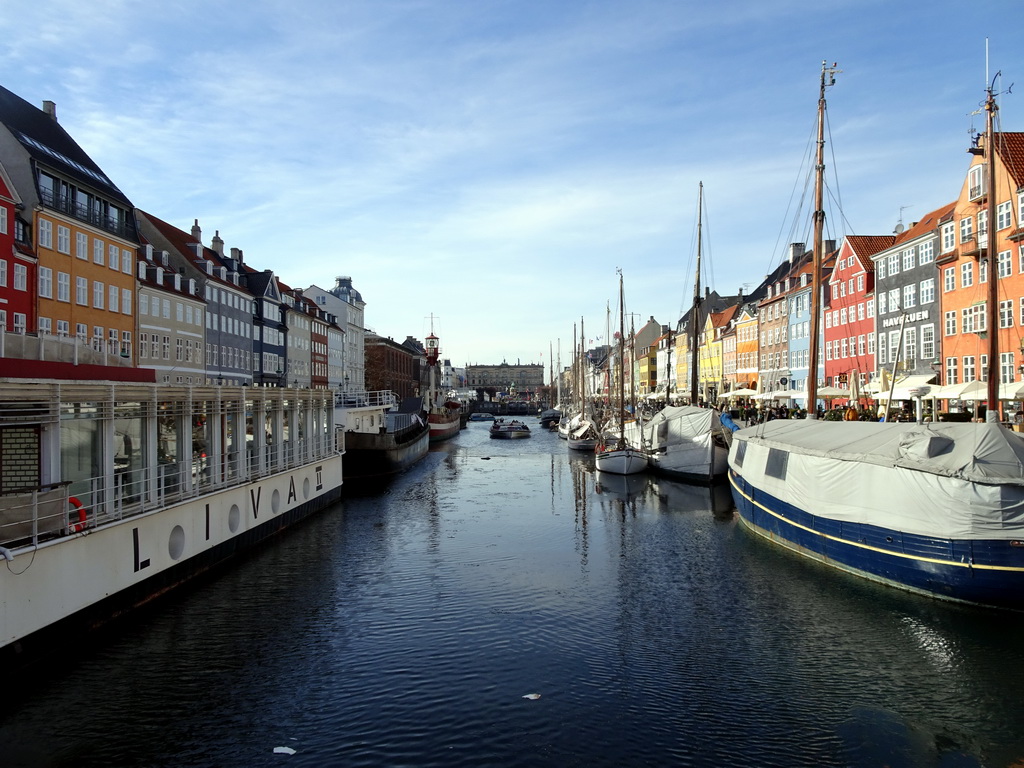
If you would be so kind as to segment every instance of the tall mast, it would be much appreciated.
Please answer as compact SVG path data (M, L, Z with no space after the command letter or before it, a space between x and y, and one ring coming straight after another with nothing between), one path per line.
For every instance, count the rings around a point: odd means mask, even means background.
M691 348L690 402L691 406L698 405L698 348L700 308L701 300L701 286L700 282L701 270L702 213L702 201L703 185L701 180L699 184L697 238L697 249L693 306L691 313L691 323L690 344Z
M621 269L619 269L620 283L620 294L619 298L620 308L619 351L620 369L620 373L624 374L624 300L623 277ZM618 417L620 425L620 441L624 439L624 375L620 375L619 378Z
M815 201L812 270L809 366L807 384L807 416L812 419L817 417L817 396L820 322L821 318L820 306L822 286L821 273L823 257L823 239L825 215L823 204L824 170L824 119L826 106L825 88L835 84L835 64L830 68L823 60L821 76L818 109L817 145L815 175Z
M996 261L996 229L994 197L996 193L995 167L994 119L997 108L994 92L994 83L998 73L987 88L985 105L986 117L986 130L985 153L987 184L986 206L988 210L986 254L988 266L988 286L986 307L988 340L987 401L986 421L998 421L998 395L1000 376L1000 369L998 335L998 279Z

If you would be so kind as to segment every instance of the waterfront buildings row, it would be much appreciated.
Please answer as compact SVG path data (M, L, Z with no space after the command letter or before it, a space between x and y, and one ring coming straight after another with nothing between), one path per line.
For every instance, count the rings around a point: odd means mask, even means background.
M338 277L333 288L292 288L270 269L259 269L246 262L241 248L226 249L218 231L206 245L197 219L187 233L147 211L138 210L58 123L55 104L46 101L40 110L0 86L0 375L33 378L113 378L181 385L244 385L363 390L365 382L363 300L349 277ZM102 371L81 366L106 366Z
M993 362L994 375L1007 384L1024 379L1024 133L998 132L994 134L995 182L992 190L983 172L984 137L979 137L969 151L972 159L958 195L888 235L850 235L827 244L823 272L820 354L817 376L819 384L865 394L898 383L893 399L907 399L915 388L926 383L950 385L989 380L986 333L999 332L1000 359ZM655 340L633 334L625 367L639 395L665 399L687 399L691 384L691 340L693 323L697 323L698 399L711 402L737 391L782 398L805 408L810 349L811 253L802 242L790 245L787 258L748 295L721 296L707 289L697 308L689 310L672 328L664 327ZM998 280L999 303L992 315L985 292L989 279ZM612 376L595 369L591 391L606 392ZM991 260L986 245L988 226L996 227L996 252ZM991 196L995 221L988 222L986 206Z

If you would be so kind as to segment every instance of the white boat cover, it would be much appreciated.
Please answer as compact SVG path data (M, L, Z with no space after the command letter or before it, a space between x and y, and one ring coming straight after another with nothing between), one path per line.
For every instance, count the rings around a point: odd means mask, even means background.
M919 424L777 420L735 432L729 465L753 485L810 513L831 519L872 524L895 530L945 538L1024 538L1024 437L991 423L955 423ZM787 452L771 469L771 449ZM736 461L739 445L746 444L742 465Z
M692 406L667 406L653 416L651 420L643 424L643 433L648 444L656 446L660 443L688 440L704 436L721 426L717 410ZM667 423L667 433L665 427L658 426Z
M913 423L838 422L782 419L734 432L734 439L747 439L753 435L762 436L766 442L789 451L839 460L861 462L884 466L895 466L982 483L1024 485L1024 437L992 423L936 423L920 425Z

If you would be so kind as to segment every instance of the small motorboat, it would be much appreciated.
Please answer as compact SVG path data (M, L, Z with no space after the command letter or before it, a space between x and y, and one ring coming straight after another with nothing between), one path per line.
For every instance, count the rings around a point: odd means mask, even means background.
M490 429L490 437L497 439L510 439L527 438L531 436L530 428L523 422L518 420L507 420L503 419L496 419Z

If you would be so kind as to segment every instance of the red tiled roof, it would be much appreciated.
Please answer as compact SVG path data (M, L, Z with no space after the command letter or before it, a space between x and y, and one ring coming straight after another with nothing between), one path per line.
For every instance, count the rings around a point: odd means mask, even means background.
M1024 186L1024 132L999 132L994 134L994 141L998 155L1017 188Z
M901 243L916 239L930 231L937 229L944 219L954 211L957 201L953 201L944 205L937 209L928 213L919 221L914 223L905 231L897 237L894 244Z

